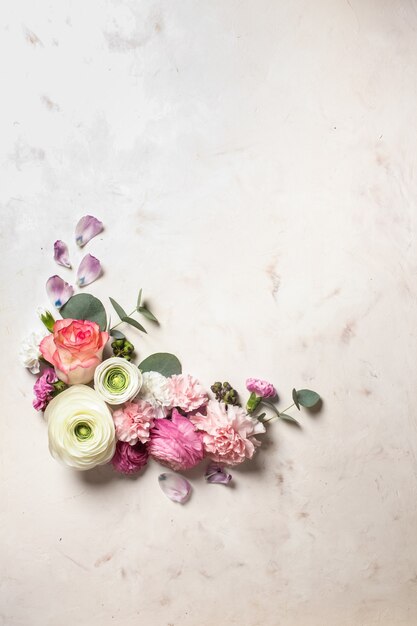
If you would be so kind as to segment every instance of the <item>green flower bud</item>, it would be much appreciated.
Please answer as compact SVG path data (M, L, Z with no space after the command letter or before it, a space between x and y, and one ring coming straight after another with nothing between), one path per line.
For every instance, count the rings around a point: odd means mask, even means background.
M258 407L262 399L262 398L258 396L253 392L250 395L246 405L246 409L248 413L253 413Z
M53 327L55 323L55 320L53 316L50 311L40 308L37 310L40 319L49 332L53 332Z

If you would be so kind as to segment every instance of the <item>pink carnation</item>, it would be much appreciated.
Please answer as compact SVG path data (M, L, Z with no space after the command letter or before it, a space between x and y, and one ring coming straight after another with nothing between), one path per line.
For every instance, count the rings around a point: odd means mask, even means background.
M143 443L138 443L134 445L121 441L117 441L115 453L112 459L112 463L115 470L124 474L133 474L141 470L146 465L148 458L148 452L146 447Z
M201 434L196 431L189 419L183 416L175 409L172 411L172 419L158 419L151 431L151 437L149 443L149 452L152 457L160 463L169 467L175 471L180 471L192 468L202 460L204 455L204 449Z
M168 380L169 390L171 397L171 407L178 407L187 413L198 409L208 402L208 395L199 381L190 375L179 374L181 375L172 375Z
M148 441L155 416L155 408L149 403L140 399L135 402L126 403L121 409L114 411L113 416L116 431L116 435L119 440L129 443L131 445L135 445L139 441L144 444Z
M227 410L224 404L211 399L207 406L206 416L198 413L189 417L198 430L202 431L204 447L206 454L215 461L227 465L235 465L241 463L247 458L251 459L255 451L255 447L261 444L253 435L265 432L264 426L259 422L251 418L241 407L229 405Z
M44 411L52 397L55 389L53 384L59 380L52 368L47 368L35 383L34 390L35 397L33 401L33 407L38 411Z
M246 386L249 391L254 393L258 396L264 398L275 397L276 393L275 387L270 383L264 380L260 379L252 378L248 378L246 382Z

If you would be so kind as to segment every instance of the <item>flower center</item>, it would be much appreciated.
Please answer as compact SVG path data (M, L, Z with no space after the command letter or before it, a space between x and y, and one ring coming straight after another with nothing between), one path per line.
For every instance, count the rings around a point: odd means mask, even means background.
M122 369L118 367L110 369L106 374L104 378L103 384L106 389L112 393L116 394L120 394L125 391L129 384L129 379L126 372Z
M74 433L76 437L79 441L83 441L89 439L92 435L92 429L90 425L84 422L81 422L77 423L74 429Z

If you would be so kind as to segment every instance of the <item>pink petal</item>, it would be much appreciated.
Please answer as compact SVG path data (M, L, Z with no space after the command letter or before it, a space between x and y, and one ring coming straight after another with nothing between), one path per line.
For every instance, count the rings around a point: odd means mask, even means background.
M93 282L100 276L101 272L101 265L99 260L95 257L88 253L82 260L78 269L77 274L77 283L79 287L83 287Z
M67 245L61 240L57 240L54 244L54 258L57 263L65 267L71 268L71 264L69 260L69 256L68 249Z
M81 218L77 224L75 232L76 242L79 247L82 247L86 244L103 230L103 223L93 216L88 215Z
M191 492L191 485L186 479L179 475L170 473L161 473L158 478L159 484L165 495L173 501L183 504L188 500Z
M47 280L46 286L46 290L49 297L51 301L54 305L58 309L64 305L74 293L74 288L57 275L54 275Z
M232 475L228 472L222 466L215 462L211 462L208 466L205 473L205 477L208 483L224 484L228 484L232 479Z

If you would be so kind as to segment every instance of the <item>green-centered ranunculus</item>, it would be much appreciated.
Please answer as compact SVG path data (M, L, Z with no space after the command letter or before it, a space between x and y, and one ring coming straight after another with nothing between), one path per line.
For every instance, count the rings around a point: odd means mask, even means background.
M142 385L142 374L136 366L122 358L118 357L114 357L106 360L99 365L95 371L94 380L94 385L95 389L106 402L110 404L122 404L134 398L139 392Z
M45 412L45 417L48 423L49 448L53 457L78 470L86 470L109 462L113 457L115 450L115 430L111 412L101 397L92 389L85 385L78 384L72 386L55 397L49 404Z

